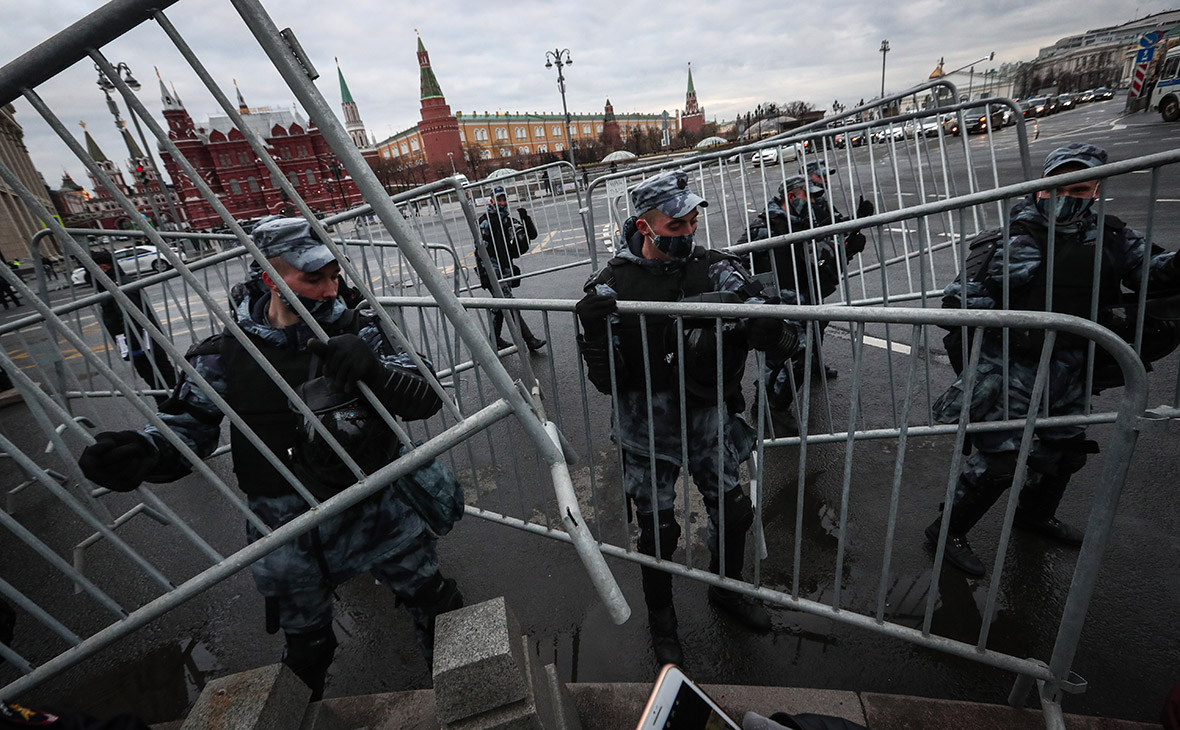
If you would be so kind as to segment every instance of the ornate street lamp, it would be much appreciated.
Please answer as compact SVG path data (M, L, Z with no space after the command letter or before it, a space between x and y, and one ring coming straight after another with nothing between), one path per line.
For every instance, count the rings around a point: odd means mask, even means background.
M565 82L562 67L573 64L568 47L567 49L556 49L546 52L546 68L551 68L556 65L558 72L558 85L562 100L566 134L568 155L571 165L576 168L570 126L571 120L568 110L565 91Z

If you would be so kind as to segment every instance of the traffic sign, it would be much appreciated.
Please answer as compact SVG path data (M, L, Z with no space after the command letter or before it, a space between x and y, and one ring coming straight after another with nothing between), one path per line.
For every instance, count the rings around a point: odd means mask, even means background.
M1153 59L1155 47L1146 47L1138 50L1136 58L1136 64L1143 64L1150 63Z

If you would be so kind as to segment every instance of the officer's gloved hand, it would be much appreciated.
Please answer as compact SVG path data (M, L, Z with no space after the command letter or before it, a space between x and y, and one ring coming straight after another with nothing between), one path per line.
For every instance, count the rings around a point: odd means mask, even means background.
M607 318L617 310L617 300L613 297L596 294L588 294L575 305L575 312L578 316L582 324L585 339L589 341L599 340L606 337L607 329Z
M866 238L863 233L858 230L850 234L845 243L846 257L850 259L864 250L866 246Z
M398 367L387 368L390 374L384 386L380 388L380 396L383 402L389 404L391 411L407 420L414 420L427 418L433 415L441 408L442 402L439 396L431 387L426 378L414 370Z
M353 392L356 381L363 381L374 387L386 378L386 369L372 349L359 336L352 334L343 334L331 338L326 342L314 339L308 341L307 346L309 351L320 357L323 362L323 374L334 382L337 387L346 392Z
M862 196L860 196L856 212L856 218L862 218L872 216L875 212L875 208L871 200L867 200Z
M782 319L772 318L749 318L746 324L745 329L748 344L754 349L764 351L775 346L781 339L785 324Z
M113 491L126 492L133 490L141 484L145 477L153 471L159 458L159 451L149 437L136 431L126 430L115 432L103 432L96 435L94 444L86 447L79 458L78 463L84 475L94 483Z
M517 209L518 215L522 221L530 217L528 212L526 208L522 207Z

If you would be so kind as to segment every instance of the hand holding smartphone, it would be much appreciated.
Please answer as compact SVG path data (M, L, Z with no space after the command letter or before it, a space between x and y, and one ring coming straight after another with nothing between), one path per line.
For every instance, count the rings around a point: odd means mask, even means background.
M668 664L660 674L636 730L741 730L740 726L726 716L719 706L696 685L677 666Z

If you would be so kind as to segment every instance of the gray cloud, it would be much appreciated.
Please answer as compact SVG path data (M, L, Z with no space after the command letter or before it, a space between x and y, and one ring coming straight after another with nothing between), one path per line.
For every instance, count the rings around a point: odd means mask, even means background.
M942 56L951 68L996 51L995 65L1028 59L1061 37L1167 9L1169 3L1122 0L1099 4L1060 0L953 3L948 0L827 1L814 3L680 1L671 15L666 4L618 0L578 3L507 0L497 3L348 0L288 0L266 3L276 25L293 29L322 76L316 85L335 109L340 102L334 58L338 58L369 130L380 139L416 124L419 118L419 79L413 28L420 31L442 88L453 111L560 111L555 69L545 69L545 50L569 48L575 62L566 69L568 106L572 112L599 113L608 97L619 113L683 108L689 60L700 102L709 118L728 119L762 101L804 100L826 109L837 99L849 105L880 92L881 40L888 37L887 90L901 90L924 80ZM183 0L166 11L231 100L236 77L249 105L289 107L294 100L228 2ZM147 23L103 50L110 59L129 63L145 87L138 95L162 122L153 65L174 85L197 121L219 110L158 26ZM127 156L95 82L92 63L84 60L37 90L79 138L81 119L110 158ZM44 0L8 8L0 34L1 64L100 5L92 0ZM86 171L23 99L16 104L33 160L54 187L64 169L89 188Z

